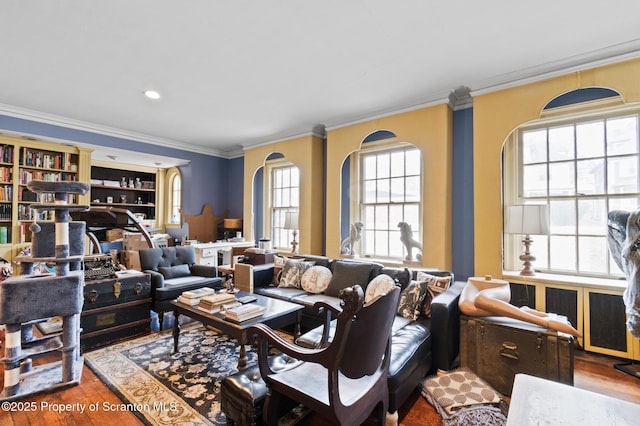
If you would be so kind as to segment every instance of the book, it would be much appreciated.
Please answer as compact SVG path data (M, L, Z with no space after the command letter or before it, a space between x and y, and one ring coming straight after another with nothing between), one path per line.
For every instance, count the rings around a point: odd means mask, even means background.
M207 287L204 287L196 289L182 292L182 296L185 298L200 298L206 296L215 294L215 289Z
M199 298L191 298L185 297L181 295L177 299L178 302L186 304L191 306L195 306L199 304L200 301Z
M203 296L203 297L199 299L198 307L208 312L212 313L218 311L221 305L236 302L236 298L233 294L225 293L220 293L207 296Z
M236 322L240 322L244 321L261 316L265 312L265 307L259 305L253 304L245 304L239 306L228 309L225 310L224 314L226 319Z

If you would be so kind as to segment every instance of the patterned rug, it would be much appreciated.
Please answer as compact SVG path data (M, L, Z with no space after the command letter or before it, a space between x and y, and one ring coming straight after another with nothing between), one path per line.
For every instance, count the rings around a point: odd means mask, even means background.
M239 346L233 338L195 323L181 328L178 353L173 354L173 338L169 330L93 351L84 354L86 364L127 404L127 408L148 425L226 425L225 414L220 409L220 380L237 371L236 367L239 354ZM295 411L289 416L282 420L281 424L294 424L305 414ZM247 347L248 363L256 362L257 357L256 351Z

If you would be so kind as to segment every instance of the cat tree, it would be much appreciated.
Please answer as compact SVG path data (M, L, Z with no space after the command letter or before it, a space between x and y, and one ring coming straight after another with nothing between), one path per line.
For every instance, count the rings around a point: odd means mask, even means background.
M5 354L1 361L5 367L4 387L0 396L0 400L13 400L37 393L79 383L83 365L83 359L80 354L80 315L82 311L84 277L81 265L84 249L85 222L69 222L69 210L88 210L88 206L67 204L69 194L86 194L89 189L89 185L78 182L54 182L33 180L26 187L35 193L54 193L54 203L35 204L30 207L36 210L50 210L55 212L55 222L33 223L30 227L32 234L31 256L20 258L24 275L14 276L0 283L0 324L4 324L6 333ZM54 316L61 316L63 320L61 343L59 335L37 339L27 342L21 342L21 328ZM61 351L61 360L32 367L31 359L54 351ZM56 263L55 274L31 275L33 263Z

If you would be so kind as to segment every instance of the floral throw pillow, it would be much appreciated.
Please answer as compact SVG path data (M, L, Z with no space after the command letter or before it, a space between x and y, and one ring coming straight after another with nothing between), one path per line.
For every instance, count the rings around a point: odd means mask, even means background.
M323 266L315 265L306 270L302 276L301 281L301 286L305 291L316 294L324 292L328 286L332 276L332 274L329 268Z
M278 286L280 288L301 288L301 283L304 272L313 266L315 262L297 261L287 260L282 270Z

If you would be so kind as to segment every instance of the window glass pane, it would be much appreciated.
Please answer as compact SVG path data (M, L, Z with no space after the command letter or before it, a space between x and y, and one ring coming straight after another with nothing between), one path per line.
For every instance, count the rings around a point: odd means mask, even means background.
M547 161L546 129L541 130L529 131L523 133L522 140L523 164L527 164L543 162Z
M289 169L290 171L290 185L293 186L299 186L299 170L297 167L293 167Z
M281 204L279 204L283 206L287 206L291 205L291 192L290 188L286 187L282 189L281 200Z
M549 129L549 161L555 161L571 159L575 158L574 151L574 132L573 125L569 126L563 126Z
M298 207L299 203L299 187L292 187L290 191L290 206L294 207Z
M541 165L532 165L523 167L523 196L526 197L547 196L547 167L545 163Z
M374 254L379 255L387 256L389 252L388 249L388 233L385 231L375 231L375 250Z
M376 200L376 183L375 179L370 181L365 181L364 183L364 187L363 202L366 203L374 203Z
M604 122L602 121L580 124L576 125L577 151L577 158L587 158L604 156Z
M536 257L536 259L533 266L535 270L545 270L549 268L548 261L548 236L537 236L533 237L534 241L530 248L530 253Z
M405 253L404 250L404 246L400 239L400 234L399 230L397 231L394 230L389 233L389 255L393 257L404 257Z
M363 220L362 220L364 224L373 224L375 220L375 207L373 206L364 206L363 209Z
M639 207L639 201L637 197L623 198L616 197L609 199L609 211L615 210L634 211Z
M385 230L389 229L388 224L388 209L386 205L379 205L375 207L375 219L374 226L376 230Z
M404 176L405 172L404 161L404 156L405 158L404 152L395 152L391 154L391 176L397 177L400 176Z
M412 226L412 231L419 231L420 227L419 206L418 204L409 204L405 205L404 212L404 221L408 223ZM416 240L420 241L421 239L419 235L415 235Z
M421 152L417 149L410 149L406 151L405 159L406 169L406 175L421 175Z
M577 190L579 194L586 194L590 195L595 194L600 194L604 193L604 159L600 158L601 159L583 160L577 161Z
M576 226L575 219L576 215L575 208L575 201L571 200L550 200L549 208L550 212L550 234L576 234Z
M575 193L575 187L574 162L563 162L561 163L553 163L549 164L549 196L574 195Z
M365 156L363 163L363 175L365 180L375 179L376 175L376 156Z
M367 230L365 227L363 235L363 241L364 245L363 249L365 254L369 255L373 255L375 252L375 232L372 230Z
M607 146L607 154L611 156L612 155L629 154L638 152L637 122L637 116L632 116L630 117L626 117L607 120L606 124Z
M377 203L386 203L390 201L390 181L387 179L378 180L377 193Z
M582 235L607 235L607 227L603 225L607 224L606 199L591 199L578 199L578 233Z
M402 202L405 200L405 196L404 192L405 188L405 183L404 185L405 179L403 178L391 178L391 202Z
M607 183L608 181L608 193L613 194L635 193L638 192L638 168L637 166L638 156L630 156L628 157L619 157L609 158L607 162L608 166Z
M605 237L579 237L578 245L579 255L579 263L578 267L580 272L601 273L607 273L607 259L608 257L607 242Z
M406 201L409 202L418 202L420 199L420 176L413 176L411 177L407 177L405 181Z
M389 154L381 154L377 156L377 178L385 178L389 177L390 173Z
M576 238L567 236L550 236L550 268L559 271L576 271Z

